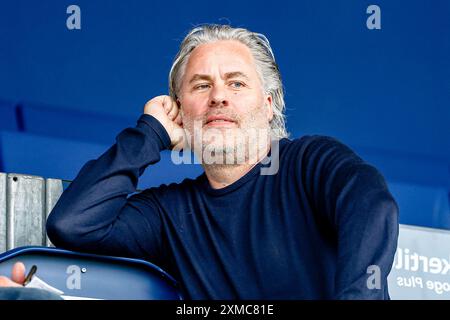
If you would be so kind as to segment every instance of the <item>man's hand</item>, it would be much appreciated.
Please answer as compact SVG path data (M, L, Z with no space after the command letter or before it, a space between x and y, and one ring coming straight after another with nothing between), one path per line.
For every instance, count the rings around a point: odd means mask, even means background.
M0 287L21 287L25 280L25 268L24 264L20 262L16 262L13 267L12 270L11 279L5 276L0 276Z
M156 118L162 125L166 130L171 140L171 149L179 150L183 148L186 140L185 134L183 128L180 109L176 102L169 96L165 95L155 97L146 103L144 109L144 113L152 116Z

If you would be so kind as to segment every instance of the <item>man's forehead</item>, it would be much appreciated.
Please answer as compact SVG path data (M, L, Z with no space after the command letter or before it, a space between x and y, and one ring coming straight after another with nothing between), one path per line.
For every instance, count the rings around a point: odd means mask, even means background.
M187 64L186 73L189 77L188 81L190 81L193 76L200 75L211 75L215 73L219 70L222 76L229 75L250 77L256 70L252 55L249 48L245 45L237 41L218 41L213 43L203 44L194 49L190 56Z
M226 79L241 78L249 80L250 78L251 77L244 72L240 71L233 71L229 72L226 72L220 75L224 79ZM212 76L208 74L204 74L196 73L191 76L188 80L190 83L201 80L212 80L213 78Z
M246 56L251 56L251 52L247 45L237 40L219 40L213 42L201 44L199 45L192 51L191 56L194 56L198 54L212 54L210 53L218 54L223 53L227 51L230 51L236 54Z

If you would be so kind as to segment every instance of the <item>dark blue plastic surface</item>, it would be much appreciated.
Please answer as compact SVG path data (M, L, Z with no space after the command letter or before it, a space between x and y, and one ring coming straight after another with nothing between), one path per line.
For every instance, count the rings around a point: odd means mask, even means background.
M158 267L148 262L140 260L80 253L54 248L41 247L21 247L6 252L0 255L0 274L10 276L13 263L20 261L24 263L28 271L32 265L37 265L36 275L50 285L64 292L64 295L83 298L106 299L145 300L178 300L182 298L177 282L168 274ZM81 270L80 274L79 288L73 288L74 269Z
M0 130L0 171L10 173L21 173L58 179L73 180L86 162L97 158L107 150L110 146L73 140L64 139L21 132L8 132ZM138 188L143 189L151 187L156 187L164 183L180 182L185 178L194 178L201 174L203 170L199 164L181 165L177 165L172 162L170 153L168 150L161 152L161 161L152 166L152 170L146 170L139 179Z

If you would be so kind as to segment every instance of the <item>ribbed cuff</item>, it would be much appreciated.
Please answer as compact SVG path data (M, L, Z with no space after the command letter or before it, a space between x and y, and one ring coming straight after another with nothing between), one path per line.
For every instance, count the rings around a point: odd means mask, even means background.
M160 150L163 150L169 148L171 144L171 140L166 130L158 120L154 117L150 115L146 114L142 114L138 120L138 124L143 123L148 126L158 135L159 139Z

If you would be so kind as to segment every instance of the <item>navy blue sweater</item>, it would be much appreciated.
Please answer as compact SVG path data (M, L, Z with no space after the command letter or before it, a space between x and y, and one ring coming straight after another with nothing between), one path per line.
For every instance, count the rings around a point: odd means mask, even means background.
M260 163L237 181L223 189L212 189L204 173L195 179L185 179L182 183L166 185L136 193L137 180L146 167L160 161L160 151L170 146L170 139L166 131L156 119L148 115L141 115L135 128L127 128L118 135L115 144L100 157L85 164L76 178L63 193L47 220L47 231L50 239L56 246L72 250L145 259L154 263L167 271L179 281L187 299L388 299L387 277L392 265L398 237L398 210L381 174L372 166L366 163L347 147L333 138L321 136L306 136L294 140L282 139L279 144L280 157L279 172L274 175L260 175L261 168L266 165Z

